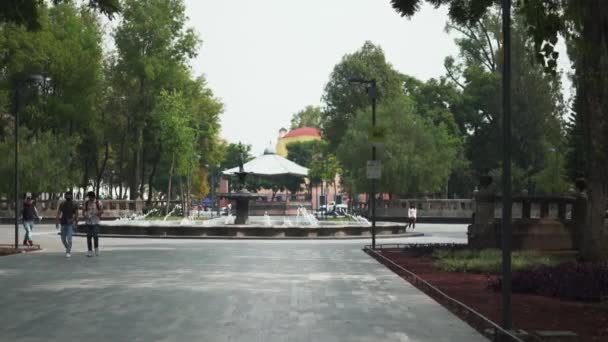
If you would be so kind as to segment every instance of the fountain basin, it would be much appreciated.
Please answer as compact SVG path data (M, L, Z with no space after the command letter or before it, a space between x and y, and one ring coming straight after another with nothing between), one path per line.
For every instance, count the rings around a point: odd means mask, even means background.
M371 236L371 225L352 222L329 222L321 221L318 225L295 224L287 225L278 223L280 219L272 220L270 225L256 222L264 222L264 217L253 217L253 223L245 225L233 224L224 224L220 221L225 219L223 218L202 222L192 222L184 223L169 221L102 221L99 227L99 231L101 236L134 237L139 236L143 237L216 238L285 238L289 239L358 238L367 238ZM405 224L390 222L378 222L376 228L376 235L382 237L419 236L423 234L405 233ZM86 227L78 226L77 233L86 234Z

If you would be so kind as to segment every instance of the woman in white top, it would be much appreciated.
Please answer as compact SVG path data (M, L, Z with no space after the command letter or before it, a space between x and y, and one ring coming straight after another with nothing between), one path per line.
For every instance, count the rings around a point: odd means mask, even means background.
M415 230L415 226L417 214L417 208L413 205L411 205L408 211L408 224L407 228L412 227L412 230Z

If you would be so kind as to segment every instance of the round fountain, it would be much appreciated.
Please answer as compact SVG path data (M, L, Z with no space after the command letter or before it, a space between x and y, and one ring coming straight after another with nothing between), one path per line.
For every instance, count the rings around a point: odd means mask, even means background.
M180 221L169 221L165 220L155 221L146 221L146 214L112 221L102 221L99 226L101 234L107 236L139 236L175 238L248 238L254 239L265 238L313 239L334 238L366 238L371 236L371 224L363 216L347 215L348 221L319 220L305 207L299 207L295 215L274 216L265 212L263 216L249 216L250 203L264 196L245 190L245 182L248 176L261 177L270 177L289 174L304 177L308 175L309 170L278 155L269 147L262 155L244 164L242 154L238 167L223 171L224 176L237 176L234 192L222 193L217 195L234 203L235 216L229 211L227 216L198 221L194 217L184 218ZM392 222L377 222L376 231L378 237L418 236L423 234L405 232L405 224ZM79 228L78 233L85 233L84 228Z
M251 173L244 170L243 159L242 154L239 163L239 171L234 173L236 174L238 180L237 187L238 190L232 193L218 193L218 197L227 199L235 202L236 218L235 216L234 224L241 225L249 224L249 204L251 200L255 200L265 196L249 192L245 187L245 183L246 177Z

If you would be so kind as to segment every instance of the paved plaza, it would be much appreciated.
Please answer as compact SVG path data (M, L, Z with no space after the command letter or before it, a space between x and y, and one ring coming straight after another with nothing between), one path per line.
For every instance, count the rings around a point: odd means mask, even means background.
M24 255L0 257L0 341L319 341L485 341L483 337L431 299L361 251L366 240L326 241L269 241L101 239L101 257L87 259L84 254L86 244L84 238L75 238L73 258L65 260L54 226L37 226L33 242L42 244L44 251ZM378 242L437 242L464 241L464 225L419 225L419 230L433 235L417 238L382 240ZM11 243L12 226L2 225L0 229L0 243Z

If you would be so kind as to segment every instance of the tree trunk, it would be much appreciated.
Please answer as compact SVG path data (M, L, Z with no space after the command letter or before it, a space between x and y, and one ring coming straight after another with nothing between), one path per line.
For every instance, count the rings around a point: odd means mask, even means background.
M99 198L99 189L103 174L105 171L107 163L109 156L109 144L107 141L105 142L104 157L104 158L100 167L96 162L96 164L97 172L95 185L95 189L96 197Z
M158 150L156 154L156 157L152 166L152 169L149 175L148 180L148 204L151 204L152 199L153 195L153 189L152 184L154 180L155 174L157 170L158 165L160 161L160 157L162 154L162 145L160 145Z
M338 195L337 188L337 182L335 178L335 176L333 181L334 185L334 201L337 202L337 193Z
M171 165L170 166L168 184L167 194L166 201L166 206L165 215L168 215L170 202L171 201L172 181L173 173L174 169L175 155L176 154L172 153Z
M124 151L126 142L126 138L127 128L125 128L122 135L120 143L118 161L117 160L118 168L118 176L119 190L118 199L121 200L123 199L123 184L124 176L123 172L124 158Z
M139 196L138 192L140 180L141 158L141 154L142 140L141 138L142 128L138 125L135 130L134 142L133 147L133 167L131 171L131 175L130 179L131 181L129 186L130 190L130 200L136 200Z
M187 205L186 210L187 216L190 216L191 195L191 172L190 172L187 178L186 187L186 201Z
M146 165L146 145L145 143L144 145L142 141L142 147L141 165L140 182L139 189L139 193L143 200L143 198L146 179L145 175Z
M582 9L583 27L578 48L582 57L577 66L577 79L584 90L585 106L585 145L589 158L589 162L587 166L588 192L587 223L583 230L581 256L588 261L595 261L603 257L602 245L605 240L603 235L606 210L606 198L608 186L608 117L608 54L608 3L604 0L591 0L579 5Z
M179 177L180 195L180 201L182 208L182 216L185 217L186 217L186 210L184 194L183 179L183 177Z

